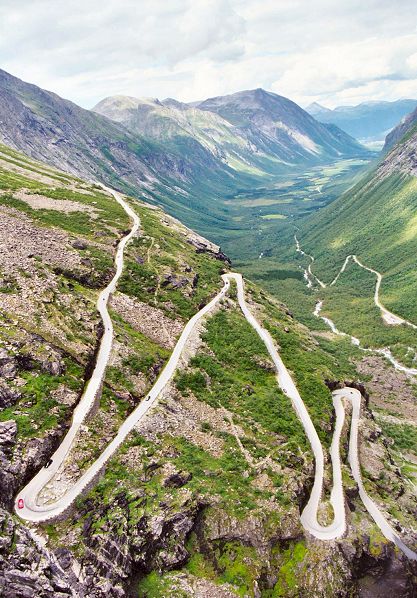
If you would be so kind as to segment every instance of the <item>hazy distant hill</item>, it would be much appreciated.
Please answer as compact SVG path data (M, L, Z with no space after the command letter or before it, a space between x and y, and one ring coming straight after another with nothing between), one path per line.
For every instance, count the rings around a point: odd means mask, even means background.
M322 106L317 103L313 103L305 109L318 120L325 123L333 123L357 139L370 142L375 141L383 141L388 132L399 123L402 118L413 110L417 105L417 100L411 99L405 99L392 102L379 101L362 103L356 106L342 106L331 110Z

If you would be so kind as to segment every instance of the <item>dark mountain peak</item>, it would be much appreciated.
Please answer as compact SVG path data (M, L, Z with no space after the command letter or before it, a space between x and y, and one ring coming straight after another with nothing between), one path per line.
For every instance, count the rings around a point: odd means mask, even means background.
M215 112L233 124L239 126L248 126L250 123L265 126L268 122L272 127L275 122L281 121L292 127L298 122L299 127L303 128L301 121L312 123L314 119L299 106L295 103L287 98L260 88L240 91L232 94L210 98L195 105L202 110Z
M272 92L269 92L264 89L260 87L254 89L248 90L244 90L231 95L239 96L239 95L243 97L244 96L253 97L259 99L268 98L266 97L274 96L278 96Z
M262 88L257 88L255 89L238 91L234 93L221 96L216 96L194 104L203 109L209 109L206 107L211 106L234 105L242 107L249 106L253 107L262 106L269 102L291 102L291 100L272 92L267 91Z
M11 75L7 72L4 70L0 68L0 78L1 80L9 78L12 78L12 75Z

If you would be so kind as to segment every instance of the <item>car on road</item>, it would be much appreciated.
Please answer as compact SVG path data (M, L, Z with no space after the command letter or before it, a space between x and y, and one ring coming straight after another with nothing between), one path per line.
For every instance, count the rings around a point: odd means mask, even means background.
M19 509L23 509L24 507L24 501L21 497L18 501L18 507Z
M53 460L51 459L49 459L45 465L44 467L47 468L52 464Z

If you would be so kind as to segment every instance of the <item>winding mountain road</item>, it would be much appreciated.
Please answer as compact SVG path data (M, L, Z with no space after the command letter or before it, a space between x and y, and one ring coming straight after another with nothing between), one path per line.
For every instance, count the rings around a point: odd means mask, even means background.
M43 487L52 479L67 455L82 424L92 407L103 380L111 349L113 336L113 327L107 308L109 296L115 289L123 268L124 258L124 249L127 243L136 233L140 225L140 219L116 191L109 190L130 216L134 223L130 233L120 241L116 254L117 273L109 285L99 295L97 307L103 319L105 332L102 338L96 366L77 407L74 412L71 426L59 447L52 456L52 463L49 468L43 468L20 492L15 501L15 511L23 519L34 522L46 521L62 514L69 508L76 498L92 484L103 468L126 438L129 433L146 414L154 404L163 389L175 373L183 349L188 338L198 321L206 315L228 291L230 284L229 280L225 280L223 288L212 300L188 321L167 363L153 387L140 403L122 424L113 440L109 443L100 456L85 472L63 496L53 503L39 506L36 501ZM23 509L18 506L21 498L24 504Z
M329 286L335 285L341 275L345 270L350 260L352 260L360 267L376 276L376 281L374 295L374 303L380 310L383 320L389 325L400 325L405 324L417 330L417 326L411 322L395 314L387 309L380 300L379 295L380 289L382 282L382 277L381 273L374 269L364 265L355 254L349 254L346 258L339 272Z
M358 259L356 255L352 255L353 260L362 268L376 275L377 280L375 288L374 299L375 304L380 310L383 318L387 324L392 325L399 325L404 324L413 328L413 329L417 329L417 325L393 313L387 309L385 307L382 303L379 298L379 294L380 288L382 281L382 275L377 271L371 268L366 266Z
M359 493L363 503L385 537L396 544L409 559L417 560L417 554L405 545L398 534L390 525L376 504L365 491L360 471L358 448L358 430L360 418L361 394L357 389L347 387L334 391L332 395L336 418L335 427L330 452L332 466L333 484L330 499L334 514L333 522L327 526L321 525L318 521L318 510L323 491L324 465L324 455L322 445L310 416L290 374L282 360L268 331L262 328L247 306L244 295L243 277L235 272L224 276L236 280L238 292L238 301L245 318L256 331L263 341L276 368L278 384L282 390L291 400L294 408L303 426L312 448L315 460L315 478L309 500L301 515L301 521L305 529L318 539L325 540L335 539L343 535L346 530L345 502L343 488L340 454L340 438L345 418L343 399L350 401L352 405L352 418L350 430L349 451L348 458L353 477L358 485Z
M417 559L417 554L404 545L401 539L389 524L377 506L366 493L361 479L358 451L358 428L360 415L361 395L356 389L344 388L333 393L333 402L336 414L336 423L330 452L333 471L333 485L330 500L334 513L333 522L325 527L318 522L318 510L323 491L324 465L324 451L312 420L291 376L282 360L268 331L264 329L252 313L246 303L242 276L238 273L229 273L222 275L224 286L213 299L188 321L168 361L152 389L122 424L113 440L109 443L100 456L61 498L51 504L37 505L37 498L43 487L49 482L65 459L82 424L94 403L103 380L111 349L113 336L112 322L107 308L108 300L123 270L125 245L139 231L140 219L117 192L109 190L132 219L133 225L129 234L120 241L116 253L116 273L109 285L99 295L97 307L103 319L105 330L102 338L95 368L75 411L70 429L59 447L52 457L52 465L48 468L43 468L21 491L16 498L15 511L23 519L34 522L44 522L62 515L81 494L92 484L102 471L106 463L110 459L132 430L155 404L161 392L174 375L186 342L198 322L209 313L228 291L232 280L236 283L238 302L244 316L263 341L276 368L278 385L289 398L303 426L312 448L315 460L315 479L309 500L301 515L301 521L306 530L321 540L331 540L342 536L346 530L346 519L340 455L340 438L345 417L343 399L352 402L353 415L350 429L349 458L352 474L358 485L360 495L365 506L385 537L396 544L410 559ZM25 507L19 509L19 503L22 499Z
M394 367L394 368L407 374L413 376L417 376L417 368L412 368L405 366L395 359L391 351L388 347L380 348L366 348L362 347L359 339L342 331L338 330L335 324L330 318L321 315L321 312L323 301L319 300L316 304L313 315L323 320L329 327L332 331L336 335L350 338L352 344L360 348L364 352L366 352L381 355L387 359Z
M354 253L347 256L341 268L335 278L328 285L319 279L312 271L311 267L315 260L314 256L305 252L302 248L295 233L294 238L297 252L307 257L311 261L304 273L308 288L312 288L311 277L315 279L322 289L328 286L334 286L337 282L339 278L345 271L350 260L352 260L360 267L365 270L370 272L376 276L376 282L374 294L374 304L380 309L382 317L387 324L392 325L400 325L404 324L417 330L417 325L395 314L386 308L382 303L379 297L380 288L382 283L382 277L381 273L374 269L364 265Z
M296 251L308 258L310 262L307 269L304 272L304 276L306 280L308 288L312 288L313 284L312 283L311 278L314 278L319 285L324 289L327 285L321 281L312 271L311 267L315 260L313 256L305 252L301 247L298 239L295 233L294 237L296 245Z
M71 426L60 445L52 456L52 462L48 469L43 467L19 495L19 497L24 499L24 508L16 510L22 518L34 521L40 521L46 519L43 513L47 507L39 508L34 501L41 490L55 474L71 448L82 424L93 406L100 390L104 377L111 351L113 339L113 325L108 310L108 302L111 295L115 290L118 281L123 271L124 263L124 251L127 244L138 232L140 225L140 219L126 201L116 192L108 188L102 187L107 191L111 193L115 199L123 208L133 222L130 232L122 238L117 247L115 259L116 272L109 284L100 292L97 302L97 309L101 316L104 330L96 360L96 365L77 406L74 411ZM64 507L59 512L65 511L65 505L60 505Z
M374 294L374 303L380 310L382 318L387 325L406 325L417 330L417 325L395 314L387 309L380 300L379 293L382 281L382 275L377 271L364 265L354 253L347 256L340 270L336 276L328 285L320 280L311 270L311 265L314 261L314 257L302 250L300 244L296 235L294 235L296 246L296 251L309 258L310 262L308 268L304 270L304 277L308 288L312 290L313 286L310 276L316 280L322 288L335 285L341 276L345 271L350 260L354 261L358 266L376 275L376 282ZM315 307L313 314L324 321L334 333L340 336L350 337L352 343L364 351L382 355L398 370L413 376L417 375L417 368L412 368L405 366L395 359L389 347L379 348L363 348L358 338L348 334L339 330L331 319L321 314L323 304L323 300L318 300Z

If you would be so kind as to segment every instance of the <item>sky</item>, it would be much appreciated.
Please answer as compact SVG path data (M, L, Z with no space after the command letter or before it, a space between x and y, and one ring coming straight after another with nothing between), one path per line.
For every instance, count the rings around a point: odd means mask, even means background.
M357 104L363 101L417 98L417 0L0 0L0 67L16 76L50 90L89 109L105 97L117 94L164 98L169 97L189 101L261 87L292 99L304 107L315 100L328 107Z

